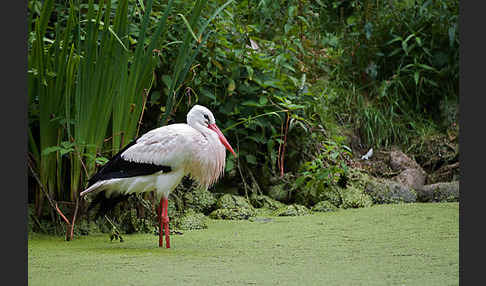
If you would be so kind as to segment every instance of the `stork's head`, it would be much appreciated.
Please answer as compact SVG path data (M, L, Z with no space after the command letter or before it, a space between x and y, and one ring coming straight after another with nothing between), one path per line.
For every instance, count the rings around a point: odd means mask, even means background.
M193 126L191 127L202 126L208 128L213 131L218 135L219 139L224 146L236 157L236 154L231 146L223 134L217 126L215 120L214 116L211 111L207 108L203 106L199 105L195 105L187 114L187 121L188 125Z

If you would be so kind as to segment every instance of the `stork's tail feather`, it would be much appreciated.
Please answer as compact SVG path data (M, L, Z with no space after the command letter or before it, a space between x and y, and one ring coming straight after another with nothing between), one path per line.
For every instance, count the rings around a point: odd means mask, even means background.
M101 181L90 185L89 187L80 193L81 198L83 196L84 196L89 193L95 191L101 191L103 188L104 183L105 182Z

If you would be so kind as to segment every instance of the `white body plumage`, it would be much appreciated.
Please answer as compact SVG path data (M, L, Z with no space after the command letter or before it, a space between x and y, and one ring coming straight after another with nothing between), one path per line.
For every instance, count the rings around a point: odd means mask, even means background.
M162 127L149 131L139 138L136 142L120 154L121 159L131 162L170 167L170 172L160 171L151 174L139 176L111 178L100 180L94 183L81 193L82 196L93 191L104 191L108 199L113 193L128 194L155 191L158 198L167 198L172 190L178 185L184 176L189 175L202 186L207 188L213 184L222 176L225 165L225 142L229 145L224 137L215 124L215 120L212 114L207 108L196 105L187 115L187 124L174 124ZM226 146L234 155L234 151Z

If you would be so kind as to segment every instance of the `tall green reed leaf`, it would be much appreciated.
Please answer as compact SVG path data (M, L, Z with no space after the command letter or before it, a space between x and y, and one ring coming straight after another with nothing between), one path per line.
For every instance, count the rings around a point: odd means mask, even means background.
M228 1L220 7L205 21L203 21L199 28L196 36L194 31L197 24L201 18L201 13L208 1L203 0L197 0L193 8L188 21L182 14L182 18L187 28L183 42L179 49L170 83L168 95L166 102L165 111L159 123L160 125L164 125L168 122L168 117L174 107L174 101L176 100L178 92L182 85L193 63L201 48L205 43L209 36L209 33L203 37L205 31L210 22L228 5L234 0ZM195 49L191 49L194 41L197 45Z
M88 9L84 40L80 39L82 34L78 34L77 41L79 52L81 57L78 70L76 87L72 109L74 121L72 132L76 146L76 153L71 156L71 200L75 199L80 190L83 177L87 179L95 170L95 159L103 145L111 118L114 98L117 94L122 70L121 61L127 52L126 48L119 41L120 37L114 35L126 35L127 19L127 1L119 1L113 22L115 26L111 29L111 1L100 2L97 11L92 0L88 4Z
M55 38L47 40L45 37L54 6L54 1L47 0L43 4L40 15L35 21L35 35L28 58L28 92L30 109L38 107L39 139L37 145L35 135L37 131L35 125L29 125L29 148L39 173L41 187L45 188L50 193L62 197L61 185L63 180L62 175L63 158L59 151L52 152L54 146L59 145L63 138L64 126L69 124L65 119L64 93L70 93L72 86L67 83L73 79L73 67L76 63L72 53L72 47L68 44L70 35L74 25L74 14L72 8L68 17L66 27L62 27L58 20L53 27L55 31ZM40 215L43 199L43 193L37 190L35 197L37 212Z
M129 54L124 55L121 65L122 72L120 81L119 92L114 103L112 136L113 140L113 154L114 154L136 136L137 126L142 112L144 96L148 95L156 63L152 51L164 41L168 27L167 24L167 19L172 7L173 0L169 0L164 14L159 21L156 29L150 38L147 46L145 45L147 34L147 29L150 19L150 15L153 1L149 0L145 7L141 8L146 11L142 21L142 26L137 44L131 65L129 67Z

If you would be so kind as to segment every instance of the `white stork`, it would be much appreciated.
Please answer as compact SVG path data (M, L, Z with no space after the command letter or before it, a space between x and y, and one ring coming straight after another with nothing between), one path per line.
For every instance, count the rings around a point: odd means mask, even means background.
M104 165L89 181L87 189L81 192L80 197L92 192L98 193L97 197L92 201L90 208L95 204L101 203L100 208L109 209L129 194L155 191L156 197L160 201L158 214L160 227L159 236L159 247L163 247L162 230L164 228L166 247L170 249L169 228L169 219L167 212L169 194L180 182L184 176L189 175L203 187L207 188L212 185L222 176L225 166L226 148L236 157L234 150L215 123L215 119L211 111L205 107L196 104L187 115L187 124L173 124L151 130L129 144Z

